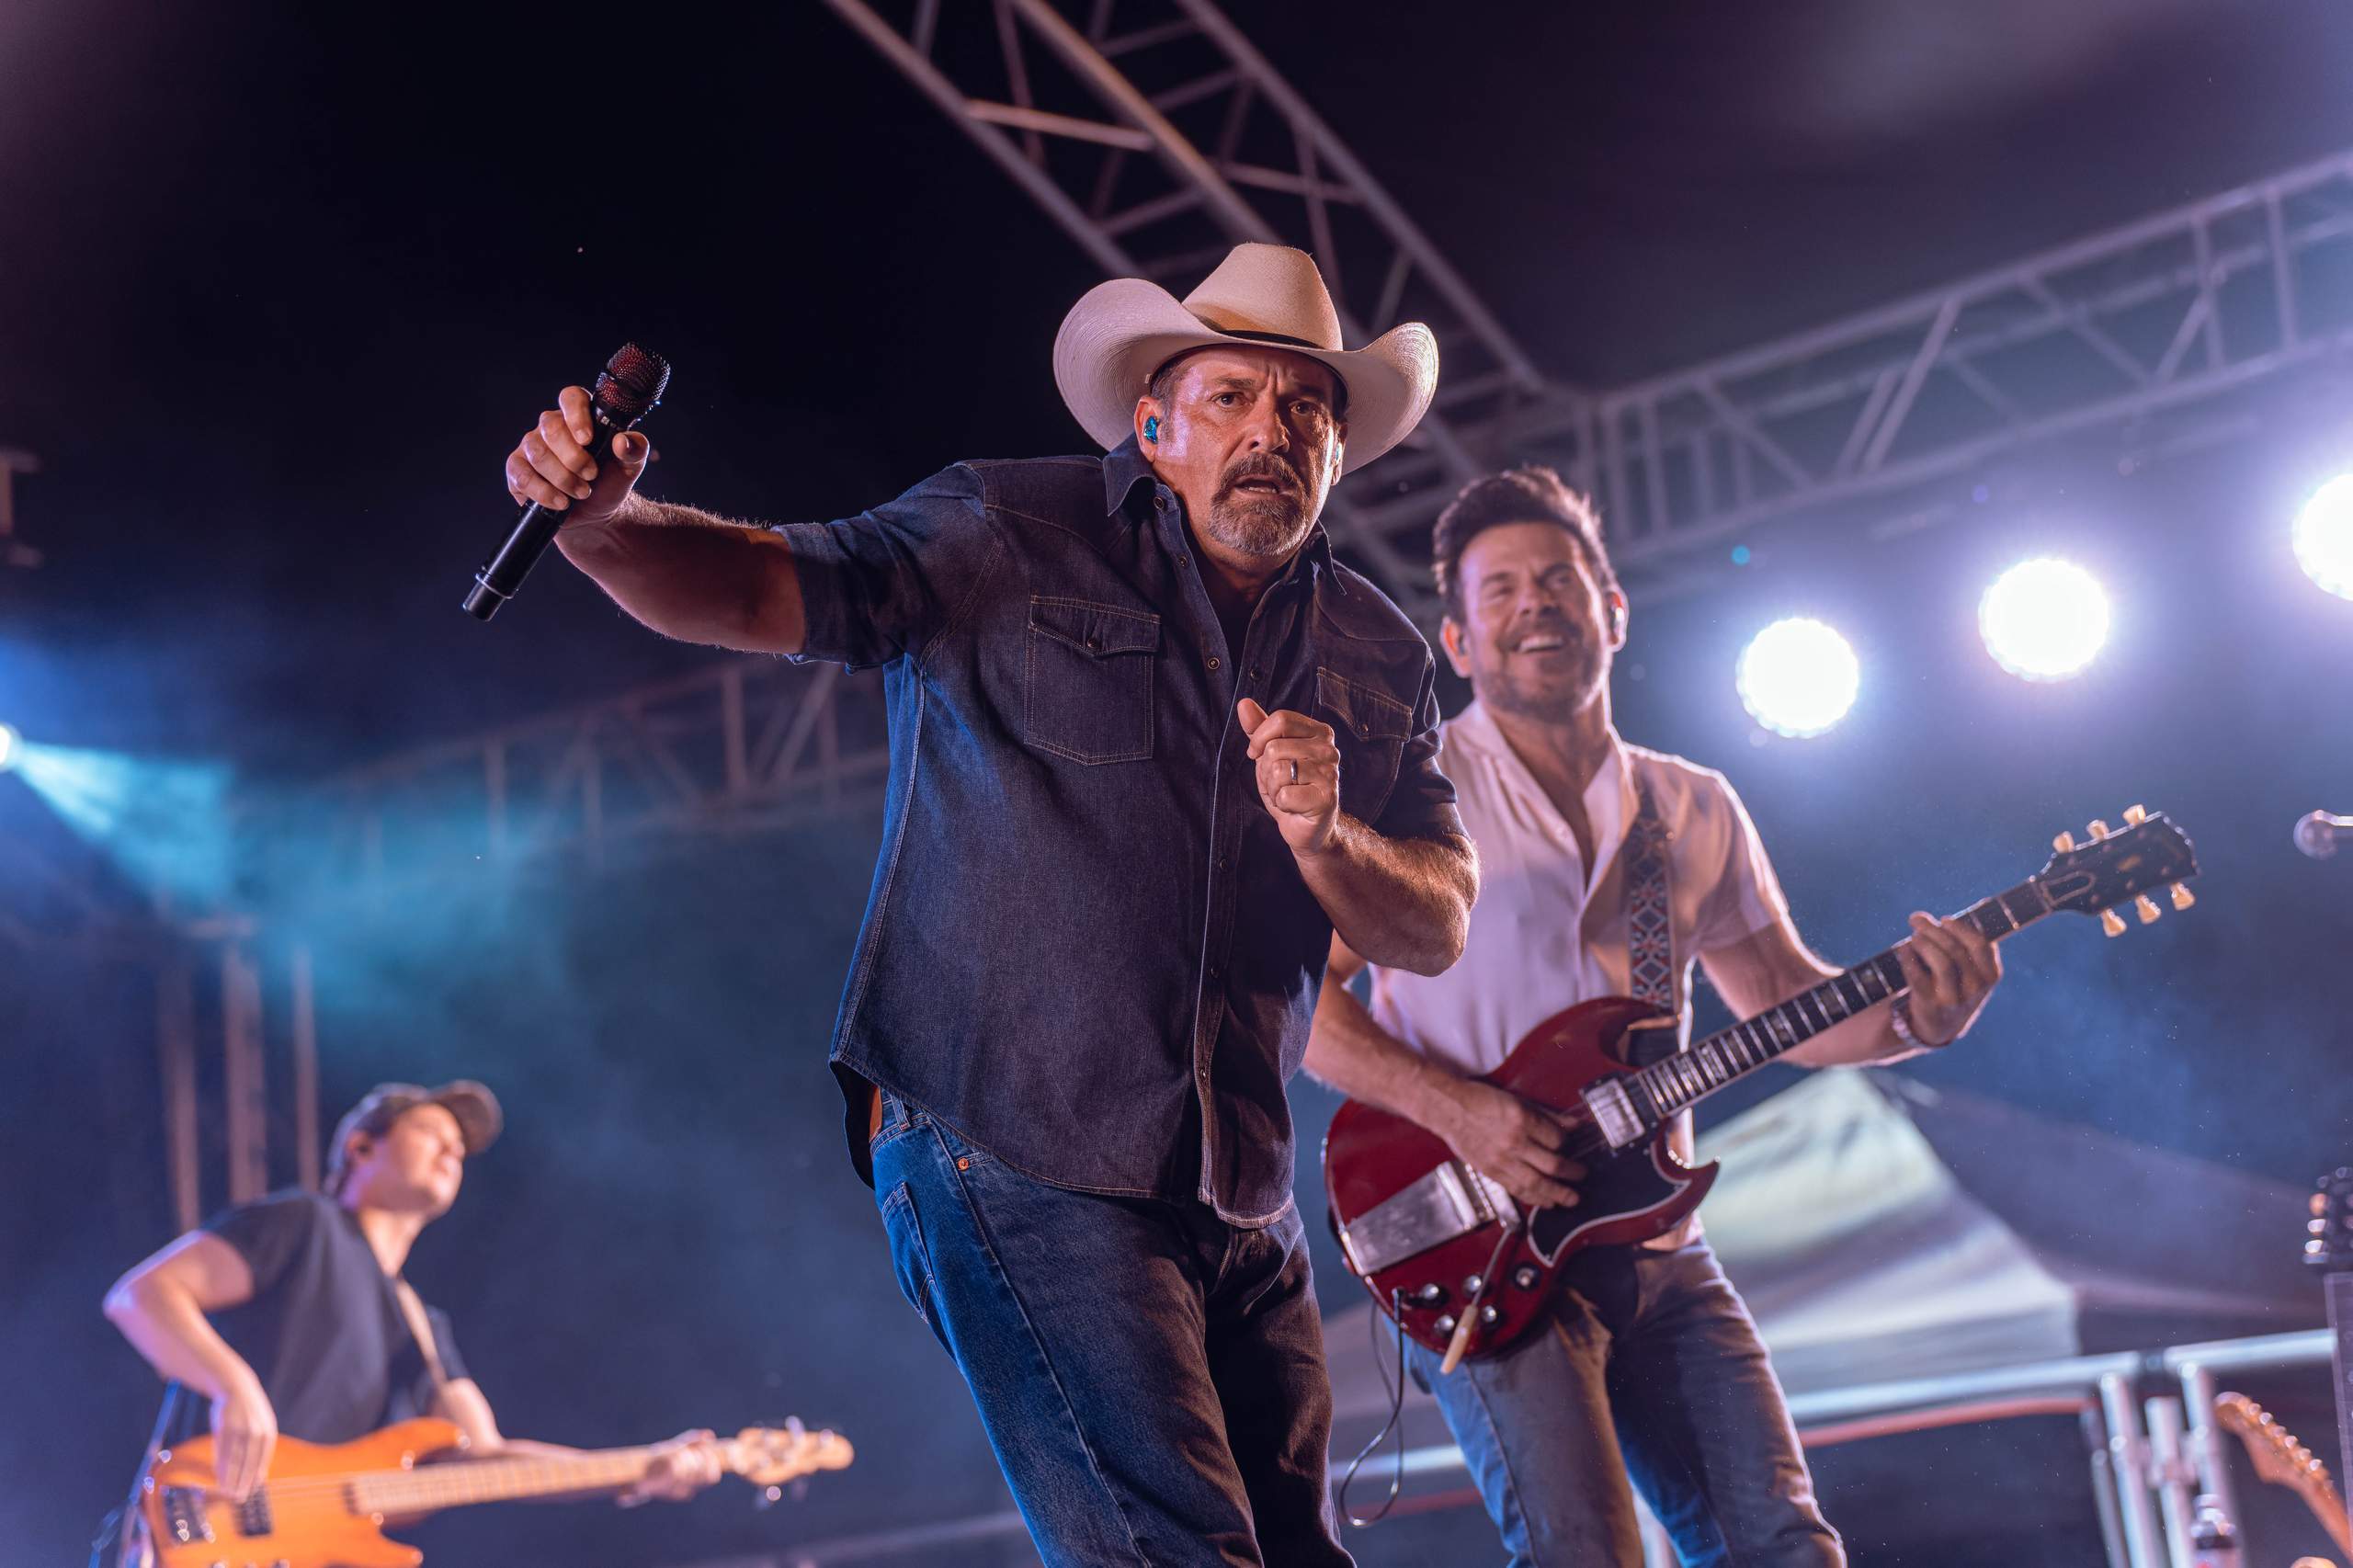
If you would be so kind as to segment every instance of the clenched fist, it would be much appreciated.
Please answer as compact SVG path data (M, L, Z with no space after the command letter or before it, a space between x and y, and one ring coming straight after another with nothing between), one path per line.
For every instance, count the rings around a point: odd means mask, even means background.
M580 386L568 386L559 392L556 408L545 411L505 460L506 488L519 505L536 504L563 514L566 528L601 523L610 518L630 496L649 459L651 448L643 435L630 431L614 437L610 460L600 464L588 449L596 437L590 393Z
M1255 701L1245 698L1237 706L1237 717L1249 741L1248 754L1256 765L1256 781L1262 801L1294 856L1318 855L1330 847L1336 835L1339 809L1340 756L1332 726L1288 709L1269 713Z

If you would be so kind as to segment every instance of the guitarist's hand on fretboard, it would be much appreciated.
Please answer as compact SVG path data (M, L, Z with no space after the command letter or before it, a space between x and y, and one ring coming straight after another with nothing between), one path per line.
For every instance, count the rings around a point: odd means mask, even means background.
M693 1429L654 1447L643 1478L617 1500L622 1507L633 1506L650 1501L685 1501L717 1483L725 1471L716 1434L709 1429Z

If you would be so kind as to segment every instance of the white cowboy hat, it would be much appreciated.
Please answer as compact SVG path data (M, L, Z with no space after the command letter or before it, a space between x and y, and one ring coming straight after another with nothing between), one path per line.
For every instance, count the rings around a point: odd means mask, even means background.
M1411 432L1429 405L1438 378L1438 352L1434 334L1423 323L1404 323L1357 351L1343 349L1338 315L1311 256L1289 246L1241 244L1182 301L1149 280L1121 278L1096 286L1071 309L1057 334L1052 358L1057 384L1070 410L1092 439L1108 450L1133 433L1133 411L1155 369L1187 350L1216 346L1278 347L1298 352L1327 365L1347 388L1345 473L1385 453Z

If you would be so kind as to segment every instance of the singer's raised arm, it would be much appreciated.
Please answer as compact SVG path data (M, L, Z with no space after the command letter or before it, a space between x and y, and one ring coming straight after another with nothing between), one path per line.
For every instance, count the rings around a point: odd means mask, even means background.
M568 389L506 460L508 491L517 499L571 512L556 540L561 551L636 619L666 636L737 650L821 659L858 667L885 663L920 648L994 552L976 477L961 466L945 471L886 505L843 521L765 527L633 494L649 452L642 435L617 438L611 461L600 471L585 449L585 393Z

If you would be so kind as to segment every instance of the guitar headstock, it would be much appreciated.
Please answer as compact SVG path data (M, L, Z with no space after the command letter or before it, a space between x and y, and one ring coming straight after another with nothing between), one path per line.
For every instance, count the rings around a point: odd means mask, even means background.
M2054 855L2033 880L2054 908L2097 915L2109 937L2121 935L2127 925L2116 907L2131 901L2142 925L2158 920L2162 910L2151 894L2157 888L2169 888L2170 902L2176 910L2188 909L2196 901L2184 883L2199 872L2194 850L2188 837L2162 813L2150 813L2136 804L2123 812L2123 827L2111 829L2103 820L2090 823L2086 840L2079 844L2071 833L2062 833L2053 840Z
M814 1471L845 1470L853 1460L855 1452L849 1441L829 1428L811 1432L795 1419L781 1427L747 1427L721 1444L724 1467L759 1488L777 1488Z
M2353 1167L2342 1167L2320 1178L2310 1202L2312 1215L2303 1249L2304 1260L2313 1267L2332 1270L2353 1270Z
M2213 1405L2217 1425L2241 1438L2258 1477L2269 1483L2333 1495L2334 1488L2325 1465L2260 1405L2242 1393L2227 1392L2217 1395Z

